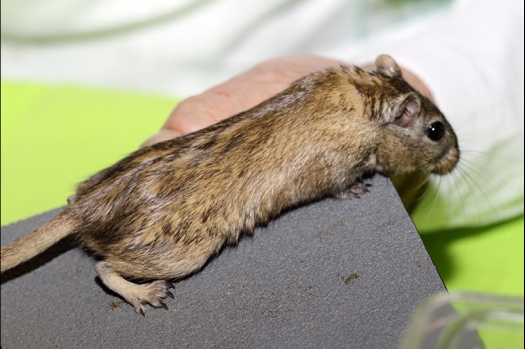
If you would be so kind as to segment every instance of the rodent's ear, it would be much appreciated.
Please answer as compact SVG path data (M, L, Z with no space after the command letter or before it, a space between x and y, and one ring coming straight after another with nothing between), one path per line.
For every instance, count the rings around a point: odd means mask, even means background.
M380 74L384 76L391 77L401 76L402 75L401 71L399 67L395 61L391 56L384 54L377 56L375 61L376 71Z
M408 93L408 94L401 96L398 100L391 104L389 108L385 112L385 121L388 123L392 123L398 126L403 127L407 127L411 125L414 118L419 114L421 107L421 101L418 95L413 92Z

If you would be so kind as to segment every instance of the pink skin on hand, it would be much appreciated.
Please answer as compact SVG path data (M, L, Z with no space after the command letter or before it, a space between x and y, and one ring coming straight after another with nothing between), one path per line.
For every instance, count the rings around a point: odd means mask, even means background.
M198 130L250 108L284 90L293 82L309 73L331 67L338 67L342 62L315 56L297 54L285 56L263 62L243 73L198 95L187 98L177 105L159 132L143 142L142 147Z

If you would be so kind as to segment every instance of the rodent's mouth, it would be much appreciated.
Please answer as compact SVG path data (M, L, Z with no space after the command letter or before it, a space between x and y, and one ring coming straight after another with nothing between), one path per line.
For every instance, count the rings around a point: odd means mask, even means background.
M441 159L435 166L433 170L432 169L432 173L436 174L443 175L452 171L458 162L459 160L459 149L457 148L451 148Z

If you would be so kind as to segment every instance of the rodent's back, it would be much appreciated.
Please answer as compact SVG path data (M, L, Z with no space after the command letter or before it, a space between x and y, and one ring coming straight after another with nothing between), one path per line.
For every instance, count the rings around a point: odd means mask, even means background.
M447 148L458 148L453 131L437 108L411 88L394 69L367 74L358 68L342 67L312 74L296 82L283 92L251 109L197 132L142 149L80 185L76 201L80 208L77 213L85 222L80 232L87 246L99 254L106 255L122 250L153 253L168 248L176 250L180 244L196 246L212 240L217 242L212 249L219 248L224 241L236 242L242 232L251 232L256 225L263 224L288 208L329 195L343 192L366 172L402 173L420 169L431 171L441 161L440 171L449 171L457 161L457 155L445 155ZM424 133L428 124L437 120L444 123L448 138L432 140Z
M88 221L81 232L88 247L103 255L122 245L140 247L166 239L174 243L196 241L213 235L234 243L242 232L251 232L256 225L265 223L285 209L342 190L369 168L363 165L367 146L357 134L368 127L356 94L342 70L334 70L329 73L317 73L297 82L283 93L245 112L203 130L140 150L110 168L79 195L77 202L82 209L79 213Z
M148 231L149 241L168 237L176 241L190 241L203 234L222 235L235 242L240 232L253 230L254 225L264 223L284 209L302 202L318 198L333 191L335 177L341 178L335 187L341 187L362 173L361 169L354 174L352 165L349 171L341 171L341 148L355 147L355 138L348 129L358 125L353 97L345 99L351 118L356 118L355 125L347 120L341 122L341 104L318 95L321 88L327 96L331 94L316 79L324 76L317 74L296 83L284 93L254 108L201 131L140 150L109 169L106 174L77 199L83 208L82 214L94 223L85 226L82 233L89 246L103 254L109 252L114 246L136 234L136 241L126 244L137 244L144 239L143 232ZM334 130L347 133L349 144L333 146ZM108 226L112 232L98 231L95 227ZM147 221L140 217L150 217Z

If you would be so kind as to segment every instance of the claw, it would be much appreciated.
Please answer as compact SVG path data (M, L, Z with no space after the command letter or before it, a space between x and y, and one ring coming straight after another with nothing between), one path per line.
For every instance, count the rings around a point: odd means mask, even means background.
M168 307L163 301L159 300L160 305L166 310L169 310Z
M168 291L168 288L174 288L174 285L164 280L157 280L148 284L131 284L130 289L128 289L128 298L125 299L134 307L136 312L145 317L145 310L144 305L148 304L159 309L161 307L167 310L169 310L168 306L164 303L162 299L169 297L173 299L175 298L172 292Z

